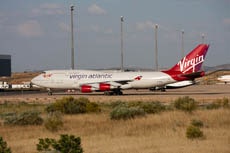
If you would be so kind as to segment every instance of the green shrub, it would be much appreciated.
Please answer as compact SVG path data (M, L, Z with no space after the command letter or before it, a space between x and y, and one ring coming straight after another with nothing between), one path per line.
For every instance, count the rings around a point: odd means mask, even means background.
M128 102L117 101L113 102L110 104L111 108L114 108L118 106L122 106L129 107L129 108L132 107L139 107L143 109L145 109L143 110L147 113L156 113L166 110L166 106L161 103L162 102L156 101L150 102L134 101Z
M120 105L126 105L128 107L141 107L144 102L142 101L131 101L127 102L122 103L124 104L121 103Z
M72 135L61 135L59 140L58 141L54 139L47 138L43 139L39 139L39 143L37 145L37 151L41 152L50 151L54 151L62 153L83 153L83 150L81 146L81 141L80 137L76 137Z
M0 153L11 153L11 149L8 147L7 146L7 142L3 140L3 139L0 135Z
M161 112L167 109L166 108L166 107L159 102L148 102L144 103L141 103L140 107L143 108L146 113L150 113L153 114Z
M119 101L111 102L109 106L112 108L114 108L118 106L125 105L128 103L122 101L118 100Z
M217 99L215 100L210 104L205 107L208 109L218 109L222 107L225 108L230 108L229 101L229 99L224 97L223 99Z
M174 107L177 109L182 110L187 112L191 112L195 110L197 107L197 103L194 99L187 96L183 97L180 97L174 101Z
M190 139L201 138L204 136L202 131L199 129L201 128L191 125L187 128L186 133L186 137Z
M66 114L73 112L73 109L76 109L74 108L70 108L74 106L75 103L76 105L76 101L73 97L69 96L71 97L63 97L62 99L56 100L56 102L49 105L46 109L47 112L52 112L59 111L63 113L68 113Z
M88 102L87 104L86 102L86 112L101 112L101 109L97 103L92 102Z
M225 108L230 108L229 100L230 101L228 98L224 97L222 100L222 106Z
M213 103L207 105L206 108L209 109L217 109L221 107L220 103L213 102Z
M50 112L44 122L44 124L45 128L49 130L50 131L55 132L59 130L63 125L62 116L61 112Z
M118 106L113 109L110 114L110 118L114 120L116 120L123 119L123 120L135 118L137 116L144 116L145 114L144 110L142 108L136 107L130 107L130 108L126 106L120 105L122 106Z
M86 104L85 102L74 100L76 101L67 101L69 102L65 103L64 108L64 113L67 114L77 114L86 113Z
M47 138L43 139L39 139L39 143L37 145L37 151L42 152L55 151L53 150L52 149L52 145L56 142L55 139Z
M204 125L202 121L200 120L193 119L191 122L191 126L192 125L196 127L203 127Z
M43 119L39 116L40 114L40 112L34 111L30 111L26 112L19 114L14 113L14 114L5 118L5 122L3 123L10 125L41 125L43 123Z
M77 114L89 112L99 112L100 110L99 105L95 103L91 103L87 98L81 97L77 99L75 99L72 97L65 97L59 100L56 100L56 102L47 106L46 111L49 112L59 111L66 114Z
M79 97L78 99L74 99L76 100L83 103L90 103L89 99L85 97Z
M85 110L85 106L83 106L84 108L81 108L79 111L79 107L83 107L80 105L84 105L82 103L78 104L76 100L72 97L63 97L62 99L56 100L56 102L50 105L46 108L47 112L59 111L63 113L70 114L75 114L73 113L77 110L79 112L86 112L83 110Z

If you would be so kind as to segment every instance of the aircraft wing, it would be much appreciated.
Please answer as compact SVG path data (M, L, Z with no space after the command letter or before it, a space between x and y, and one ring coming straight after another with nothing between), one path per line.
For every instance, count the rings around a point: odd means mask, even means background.
M127 82L131 82L135 80L119 80L117 81L112 81L111 84L117 84L124 85L129 83Z
M88 85L95 86L95 87L100 84L109 84L115 87L119 88L119 86L124 85L129 83L127 82L131 82L135 80L115 80L113 81L101 81L89 83L84 83L80 84L80 86L84 85Z
M136 80L140 80L142 77L143 76L138 76L133 79L127 80L114 80L106 81L102 81L87 83L80 84L80 90L83 92L100 91L109 91L115 89L120 89L122 85L123 88L129 88L129 84L128 83Z

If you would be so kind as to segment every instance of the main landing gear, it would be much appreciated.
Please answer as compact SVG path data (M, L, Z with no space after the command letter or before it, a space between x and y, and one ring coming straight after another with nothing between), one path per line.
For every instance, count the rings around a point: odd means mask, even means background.
M48 88L47 91L48 91L48 95L51 96L53 94L51 89Z
M105 95L123 95L123 93L120 89L116 89L116 90L109 91L105 91L104 94Z
M158 91L158 90L162 92L166 92L166 88L162 87L156 87L148 89L151 91Z

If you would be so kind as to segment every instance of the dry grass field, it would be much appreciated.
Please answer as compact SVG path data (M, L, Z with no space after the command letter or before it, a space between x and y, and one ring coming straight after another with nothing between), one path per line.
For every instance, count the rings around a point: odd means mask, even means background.
M90 114L78 115L64 115L64 126L60 131L53 133L45 129L44 126L11 126L1 125L0 134L11 148L13 153L36 153L36 146L39 138L54 138L58 139L60 134L72 134L76 136L80 136L82 140L82 146L85 153L163 153L223 153L230 153L230 109L218 109L216 110L200 110L196 111L191 114L180 111L171 111L153 115L147 115L147 116L124 121L124 120L115 121L109 119L109 113ZM203 121L204 125L201 129L204 133L205 137L201 139L191 140L186 137L186 129L192 119L198 119Z
M13 153L37 153L36 146L39 138L53 138L58 139L61 134L72 134L76 136L80 136L82 140L82 146L85 153L172 153L230 153L230 109L225 109L224 108L211 110L197 110L191 114L180 111L169 111L124 121L124 120L115 121L110 119L109 112L105 111L97 114L67 115L63 116L64 125L62 129L57 132L51 132L45 129L44 125L36 126L13 126L5 125L0 117L0 134L11 148ZM226 98L230 99L230 85L206 85L210 83L208 80L207 84L190 86L185 88L169 90L166 92L150 92L146 90L134 91L136 90L124 91L124 96L105 96L100 93L84 94L78 93L57 93L50 97L45 93L34 93L18 92L17 94L5 93L0 93L0 103L8 102L11 103L16 103L20 101L43 104L51 103L58 99L61 99L63 96L70 95L76 98L84 96L93 102L99 102L108 103L119 100L128 102L133 100L138 101L151 101L158 100L162 102L171 102L179 97L186 96L193 98L201 103L207 103L212 102L218 99ZM186 138L186 129L189 125L192 119L198 119L203 121L204 125L201 129L204 133L205 138L192 140ZM27 73L27 77L22 78L20 74L13 76L21 79L17 80L10 80L13 82L28 81L34 74Z

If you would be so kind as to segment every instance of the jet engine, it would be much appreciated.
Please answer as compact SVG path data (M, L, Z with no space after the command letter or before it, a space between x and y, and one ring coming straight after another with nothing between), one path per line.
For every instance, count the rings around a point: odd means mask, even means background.
M111 89L111 85L109 84L104 83L100 83L99 86L99 91L109 91Z
M81 92L85 93L89 93L95 91L109 91L113 88L112 87L110 84L104 83L99 83L101 84L97 84L87 85L89 84L82 85L80 89L81 89Z
M93 92L94 90L95 89L91 87L93 86L87 85L82 85L81 88L81 92L86 93Z

